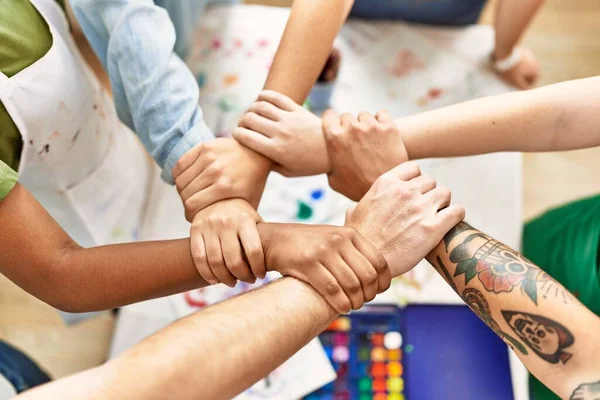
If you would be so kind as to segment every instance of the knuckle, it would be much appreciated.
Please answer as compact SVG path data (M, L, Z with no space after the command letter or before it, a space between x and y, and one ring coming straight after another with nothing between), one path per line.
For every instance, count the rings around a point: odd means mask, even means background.
M197 203L194 197L190 197L184 201L184 207L186 211L187 212L193 215L197 208Z
M223 192L228 192L232 190L233 188L233 184L232 180L228 177L224 176L221 176L218 180L216 184L218 189Z
M339 233L335 232L337 233L332 233L329 237L329 244L334 247L336 247L343 243L345 239L344 238L342 235L342 233Z
M237 259L233 261L231 261L228 265L228 267L230 271L235 273L238 274L245 272L245 267L243 262L241 259Z
M317 256L316 251L312 250L304 250L299 256L299 262L303 264L310 264L316 260Z
M252 257L250 258L256 257L260 255L263 249L257 246L247 246L249 247L245 250L248 257Z
M231 228L234 224L234 220L231 216L222 215L215 218L216 225L226 228Z
M205 264L207 260L206 255L204 252L197 249L192 249L192 257L196 265L202 264L201 265Z
M364 279L366 283L370 285L375 283L378 279L378 273L376 269L373 269L371 268L366 271Z
M383 256L379 255L377 257L377 261L374 266L376 271L379 273L383 272L388 269L388 265L387 261Z
M341 289L337 282L333 281L329 281L326 285L325 289L328 296L329 295L336 295L339 291L340 293Z
M316 257L320 259L328 254L328 249L329 251L330 247L324 244L319 244L316 249L315 253Z
M218 256L209 256L208 259L208 261L211 267L214 268L224 268L224 262L222 258Z
M403 164L404 168L410 171L414 171L415 172L420 173L421 171L420 167L417 162L413 161L408 161Z
M354 280L347 283L346 287L349 292L354 294L360 292L362 289L360 282Z
M215 153L211 151L207 151L203 156L204 160L212 164L213 163L217 160L217 157Z
M258 101L255 105L256 109L261 112L266 112L269 108L269 103L268 103L265 101Z
M352 305L350 301L346 299L344 299L344 300L340 302L341 312L345 314L349 313L352 309Z
M438 189L443 197L450 197L451 195L451 191L448 187L442 186L440 186L439 189Z

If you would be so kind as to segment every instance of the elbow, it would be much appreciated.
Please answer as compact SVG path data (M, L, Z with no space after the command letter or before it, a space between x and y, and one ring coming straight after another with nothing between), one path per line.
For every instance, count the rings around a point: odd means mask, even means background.
M95 311L99 311L98 305L90 301L90 296L86 289L90 287L86 286L85 269L78 260L77 253L86 250L71 240L64 244L61 256L57 261L54 267L50 269L50 273L46 278L49 283L50 294L42 301L61 311L72 313L82 313Z

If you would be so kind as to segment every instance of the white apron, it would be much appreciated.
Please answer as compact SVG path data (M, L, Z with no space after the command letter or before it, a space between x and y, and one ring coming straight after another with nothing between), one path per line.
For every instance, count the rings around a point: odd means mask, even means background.
M10 78L0 73L0 98L24 138L19 171L19 182L25 186L68 233L72 238L85 247L138 240L151 182L157 172L157 168L133 133L118 120L112 100L81 56L69 31L69 26L62 9L52 0L30 0L48 23L53 40L51 49L37 62Z

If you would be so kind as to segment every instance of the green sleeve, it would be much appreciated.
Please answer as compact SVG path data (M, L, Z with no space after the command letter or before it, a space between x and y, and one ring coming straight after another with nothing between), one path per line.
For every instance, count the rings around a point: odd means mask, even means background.
M6 164L0 160L0 201L2 201L10 192L16 184L18 180L18 176L16 172Z
M44 19L37 11L30 1L20 1L0 1L0 71L8 77L13 76L43 57L52 46L52 38L49 28ZM23 144L21 135L17 127L5 108L0 102L0 159L14 169L18 169Z

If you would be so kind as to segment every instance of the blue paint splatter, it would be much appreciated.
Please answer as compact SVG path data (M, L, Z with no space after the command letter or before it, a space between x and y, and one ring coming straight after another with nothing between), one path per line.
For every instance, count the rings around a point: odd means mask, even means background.
M321 189L316 189L312 191L311 196L313 200L319 200L323 197L324 193L325 192Z

